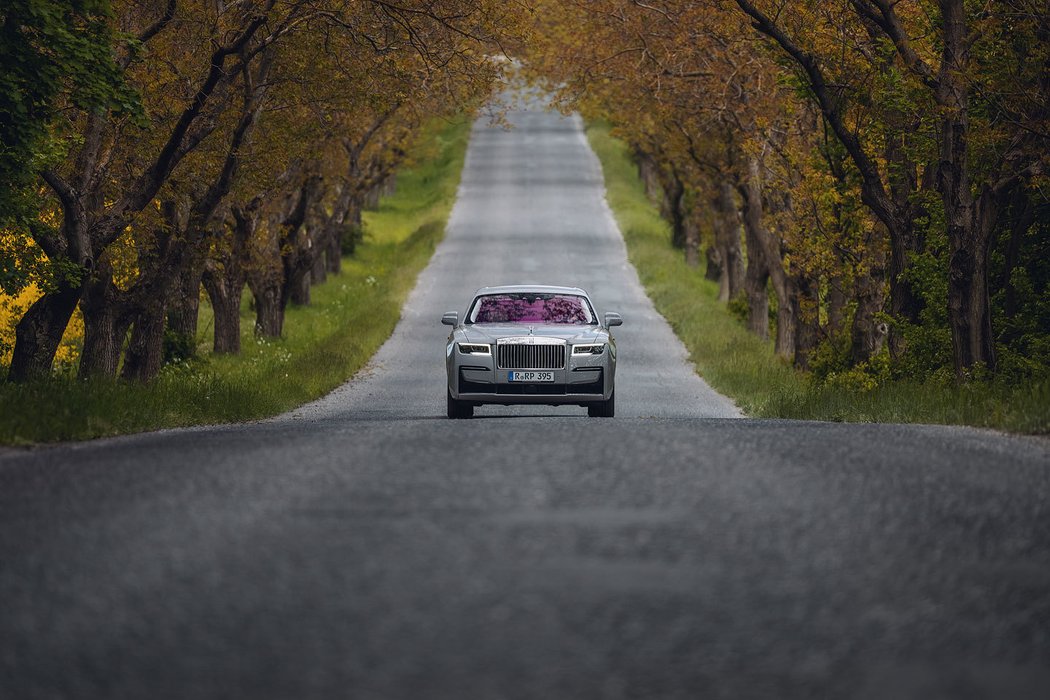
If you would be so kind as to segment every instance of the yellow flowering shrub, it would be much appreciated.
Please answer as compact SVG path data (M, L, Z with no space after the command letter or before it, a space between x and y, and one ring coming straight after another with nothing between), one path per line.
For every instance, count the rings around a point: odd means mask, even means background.
M37 285L31 284L15 296L0 294L0 366L5 367L10 365L15 339L15 329L25 312L42 294ZM73 368L79 359L83 340L84 328L83 318L78 307L66 330L56 355L54 366L56 370Z
M16 337L16 326L30 306L42 295L41 280L47 280L51 273L47 266L47 258L44 253L31 238L8 229L0 229L0 257L14 261L15 268L23 273L25 286L16 293L8 294L0 291L0 378L5 374L2 370L10 365ZM83 344L84 328L83 317L78 306L68 325L55 357L53 367L56 372L67 371L76 367L79 361ZM52 225L57 225L58 217L57 212L46 210L41 212L40 217L43 222Z

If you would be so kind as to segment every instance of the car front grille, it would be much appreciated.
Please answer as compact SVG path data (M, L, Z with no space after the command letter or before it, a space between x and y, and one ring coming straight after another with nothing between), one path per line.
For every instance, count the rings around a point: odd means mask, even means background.
M497 349L497 360L499 369L529 370L562 369L565 365L565 344L498 344Z
M519 395L593 395L602 396L604 391L603 372L599 367L585 372L586 377L592 381L584 382L574 382L566 384L544 383L497 383L470 381L461 369L458 386L459 393L464 396L472 394ZM578 369L573 375L581 374Z

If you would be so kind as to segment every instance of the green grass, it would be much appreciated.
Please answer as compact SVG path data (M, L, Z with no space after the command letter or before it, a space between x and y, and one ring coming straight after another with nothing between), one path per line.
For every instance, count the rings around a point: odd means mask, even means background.
M749 416L844 421L962 424L1026 433L1050 433L1050 382L1044 380L1021 386L977 382L961 386L950 383L886 382L869 391L819 383L773 356L772 344L749 333L717 298L717 285L686 265L681 252L670 247L670 228L647 197L625 144L610 135L608 126L594 123L588 127L588 137L603 166L608 199L626 241L629 255L651 299L687 348L699 374L717 390L732 398Z
M319 397L337 387L363 366L392 332L405 299L441 237L456 194L471 123L467 119L437 123L421 138L413 154L413 165L399 173L396 193L382 200L377 211L365 213L366 237L352 258L344 258L342 273L313 289L311 306L287 309L284 339L266 341L253 337L253 315L245 304L242 310L242 354L235 356L212 356L205 352L195 360L166 366L157 381L147 386L112 380L84 382L61 378L23 385L0 384L0 444L22 444L90 438L171 427L243 421L272 416ZM211 328L201 333L201 347L211 348ZM202 308L201 327L210 326L210 310Z

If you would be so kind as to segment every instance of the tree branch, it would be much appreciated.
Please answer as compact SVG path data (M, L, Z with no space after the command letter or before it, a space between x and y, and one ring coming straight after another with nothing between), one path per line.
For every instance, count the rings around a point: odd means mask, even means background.
M97 244L101 247L107 246L120 235L129 214L140 211L153 199L176 165L210 130L206 128L197 138L186 140L191 128L197 125L206 105L218 86L229 77L224 67L227 58L242 51L267 18L265 13L254 16L230 44L218 47L211 55L208 74L190 103L183 112L153 164L138 177L127 193L111 210L99 227ZM266 9L272 6L271 1Z
M893 43L899 55L909 70L915 74L929 88L936 91L939 86L939 82L933 70L918 54L912 45L910 38L903 28L895 12L894 3L883 0L850 0L852 5L859 14L877 24ZM872 5L879 9L877 13Z
M221 201L229 192L241 162L240 150L257 120L263 105L266 88L266 79L272 64L273 52L263 55L258 72L253 81L250 71L244 69L244 103L241 116L231 138L220 175L194 207L191 218L191 225L203 227L211 217Z
M48 184L58 197L64 210L71 210L75 204L76 195L72 187L62 178L58 174L51 170L44 170L40 172L41 178Z
M177 0L168 0L168 3L162 16L152 25L146 29L137 37L137 42L142 43L147 42L165 28L168 23L174 18L177 4Z
M867 154L856 135L846 127L843 118L843 105L841 100L831 96L826 79L816 57L801 48L772 20L760 11L748 0L735 0L740 9L752 19L752 26L761 33L771 38L803 69L810 87L826 119L860 171L864 185L862 189L862 199L888 227L895 230L897 223L894 208L882 182L877 166Z
M161 17L136 37L135 42L139 45L145 44L162 31L171 21L174 17L178 0L168 0L168 3ZM134 47L129 47L129 49L119 63L120 67L126 70L129 66L136 54Z

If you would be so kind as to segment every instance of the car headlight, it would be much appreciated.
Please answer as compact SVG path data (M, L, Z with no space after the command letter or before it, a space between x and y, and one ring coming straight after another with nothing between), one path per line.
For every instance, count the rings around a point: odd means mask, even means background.
M572 351L572 355L598 355L604 353L605 343L600 344L588 344L574 345Z
M458 346L459 350L462 354L485 355L491 355L491 346L486 344L459 343Z

